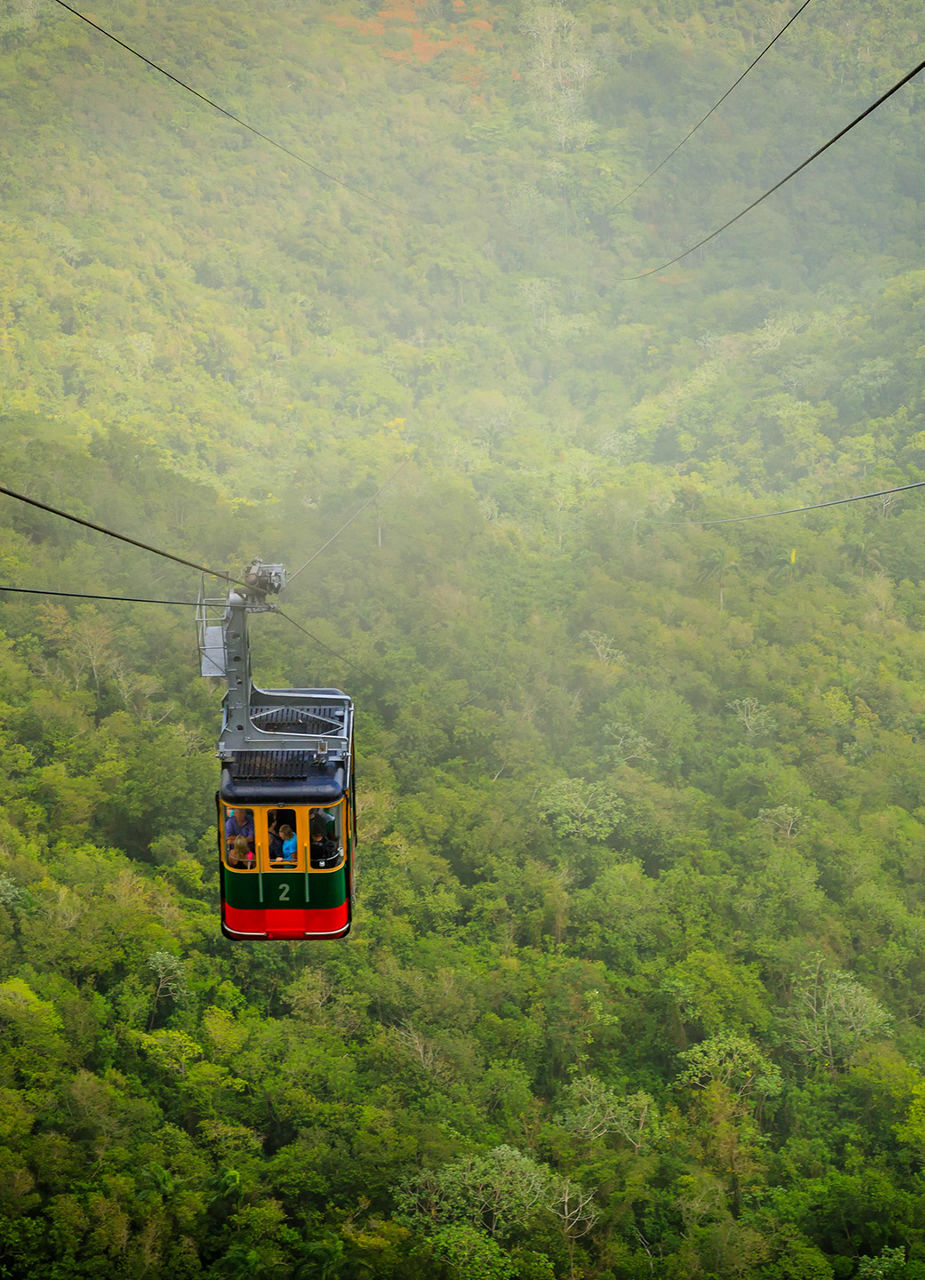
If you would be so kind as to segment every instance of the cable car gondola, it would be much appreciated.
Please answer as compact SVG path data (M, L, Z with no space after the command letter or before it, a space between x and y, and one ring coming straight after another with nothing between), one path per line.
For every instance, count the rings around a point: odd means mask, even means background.
M228 688L223 701L223 722L217 753L221 762L220 786L216 796L222 930L226 937L239 940L335 938L346 936L351 924L356 818L353 779L353 704L345 692L331 688L263 690L252 684L246 614L275 610L266 597L286 584L283 567L255 561L244 575L244 586L232 588L225 600L208 600L200 593L198 623L202 675L226 678Z

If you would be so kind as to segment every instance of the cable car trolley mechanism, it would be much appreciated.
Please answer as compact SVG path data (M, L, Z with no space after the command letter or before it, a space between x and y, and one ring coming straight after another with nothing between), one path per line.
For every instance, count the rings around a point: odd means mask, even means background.
M343 937L350 929L356 825L353 779L353 704L345 692L331 688L262 690L252 682L247 629L247 614L277 610L266 598L286 585L284 568L255 560L244 575L244 585L232 587L226 599L207 599L201 587L197 615L202 675L226 679L222 728L217 753L221 762L220 788L216 795L220 868L222 932L231 939L314 939Z

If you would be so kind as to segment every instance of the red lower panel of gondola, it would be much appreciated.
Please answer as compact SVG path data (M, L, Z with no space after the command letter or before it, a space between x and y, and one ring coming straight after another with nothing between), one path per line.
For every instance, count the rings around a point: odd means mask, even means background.
M227 934L238 938L271 939L298 939L307 937L334 938L344 935L350 927L349 903L345 902L339 906L326 909L288 908L256 909L237 908L225 903L223 907L223 924Z

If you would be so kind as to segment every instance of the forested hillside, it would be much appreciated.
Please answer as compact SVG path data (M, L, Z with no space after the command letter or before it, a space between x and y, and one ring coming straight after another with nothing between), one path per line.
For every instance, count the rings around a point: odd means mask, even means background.
M214 796L221 689L198 676L192 608L0 591L0 1275L14 1280L164 1277L277 1280L921 1280L925 1275L925 660L921 489L745 523L707 524L924 483L921 76L771 197L697 251L653 275L776 183L916 66L917 4L810 5L666 165L653 172L799 8L753 0L545 5L494 0L269 0L265 3L101 0L85 15L278 145L224 116L51 0L8 0L0 18L0 484L187 559L236 574L255 555L297 568L341 530L281 600L286 613L251 627L259 684L342 686L357 703L360 862L353 932L342 943L229 943L219 933ZM0 587L192 601L195 572L0 494Z

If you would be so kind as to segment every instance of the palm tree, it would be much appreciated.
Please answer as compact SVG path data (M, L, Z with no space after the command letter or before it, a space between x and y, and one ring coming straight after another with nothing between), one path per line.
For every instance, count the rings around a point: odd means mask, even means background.
M704 560L703 565L699 578L700 582L715 581L718 586L720 611L724 610L724 588L729 575L738 568L738 562L727 548L715 548L708 553Z

